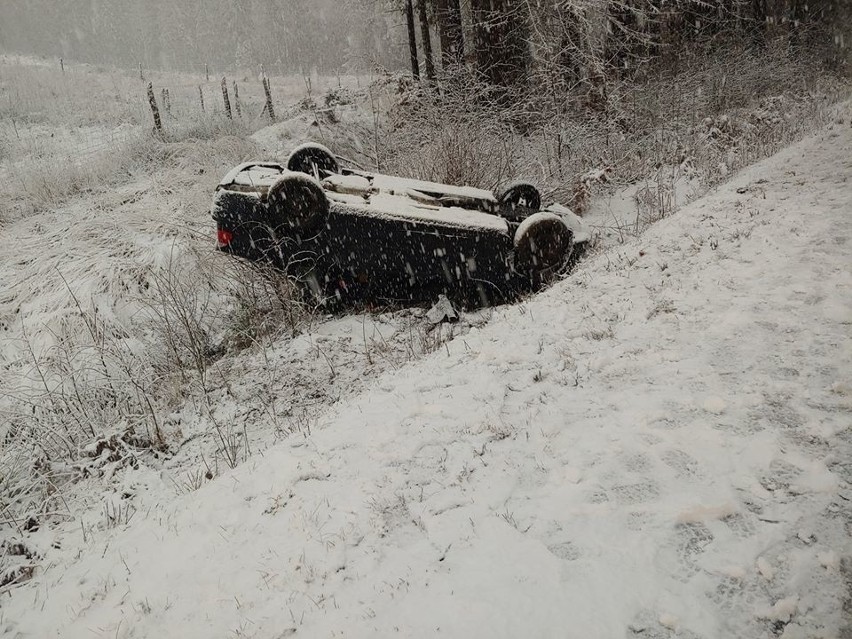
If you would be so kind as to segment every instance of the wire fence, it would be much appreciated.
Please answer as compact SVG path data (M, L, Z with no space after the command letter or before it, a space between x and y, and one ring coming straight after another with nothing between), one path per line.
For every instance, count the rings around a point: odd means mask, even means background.
M230 123L236 132L249 133L274 121L288 118L301 105L329 89L359 86L361 79L355 76L331 77L277 76L244 73L218 76L145 71L133 72L111 68L0 56L0 192L10 188L17 190L41 174L50 175L57 166L83 173L152 135L174 140L201 136Z

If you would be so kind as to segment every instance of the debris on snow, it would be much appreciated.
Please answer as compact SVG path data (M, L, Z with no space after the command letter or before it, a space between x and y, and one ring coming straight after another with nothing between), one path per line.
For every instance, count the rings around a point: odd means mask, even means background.
M430 324L435 325L445 322L456 322L459 318L457 313L449 299L445 295L441 294L435 304L429 310L425 315Z

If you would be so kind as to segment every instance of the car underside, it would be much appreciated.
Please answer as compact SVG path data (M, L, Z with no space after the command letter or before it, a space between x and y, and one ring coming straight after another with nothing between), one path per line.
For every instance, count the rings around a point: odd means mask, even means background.
M285 165L273 162L246 163L235 168L221 181L215 196L213 210L220 249L248 260L267 262L286 272L319 302L335 304L429 302L441 294L464 306L485 306L511 301L524 292L534 291L567 268L578 257L588 236L581 222L567 208L556 205L541 210L539 194L529 184L514 184L500 195L487 190L400 178L340 167L332 153L320 145L308 144L295 149Z

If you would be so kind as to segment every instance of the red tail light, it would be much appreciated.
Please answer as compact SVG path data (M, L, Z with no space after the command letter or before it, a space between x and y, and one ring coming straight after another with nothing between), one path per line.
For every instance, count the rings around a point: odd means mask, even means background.
M217 240L220 247L229 246L233 239L233 233L227 229L219 228L217 230Z

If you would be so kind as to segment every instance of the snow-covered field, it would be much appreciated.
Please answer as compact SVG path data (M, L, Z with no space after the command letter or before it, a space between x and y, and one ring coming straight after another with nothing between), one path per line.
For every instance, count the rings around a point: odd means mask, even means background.
M425 357L399 359L357 377L336 404L323 403L306 426L194 490L174 491L164 478L128 467L115 471L116 493L135 495L139 510L100 528L41 528L29 541L41 555L40 567L25 585L7 590L0 601L0 631L12 637L484 637L844 637L852 634L852 381L852 129L848 104L837 123L736 176L731 182L633 238L584 262L573 276L520 305L501 309ZM232 394L222 394L217 410L233 412L248 431L270 429L270 415L238 412ZM241 386L274 388L261 356L242 364ZM347 332L357 341L359 320L346 318L319 330ZM305 360L315 344L303 343Z

